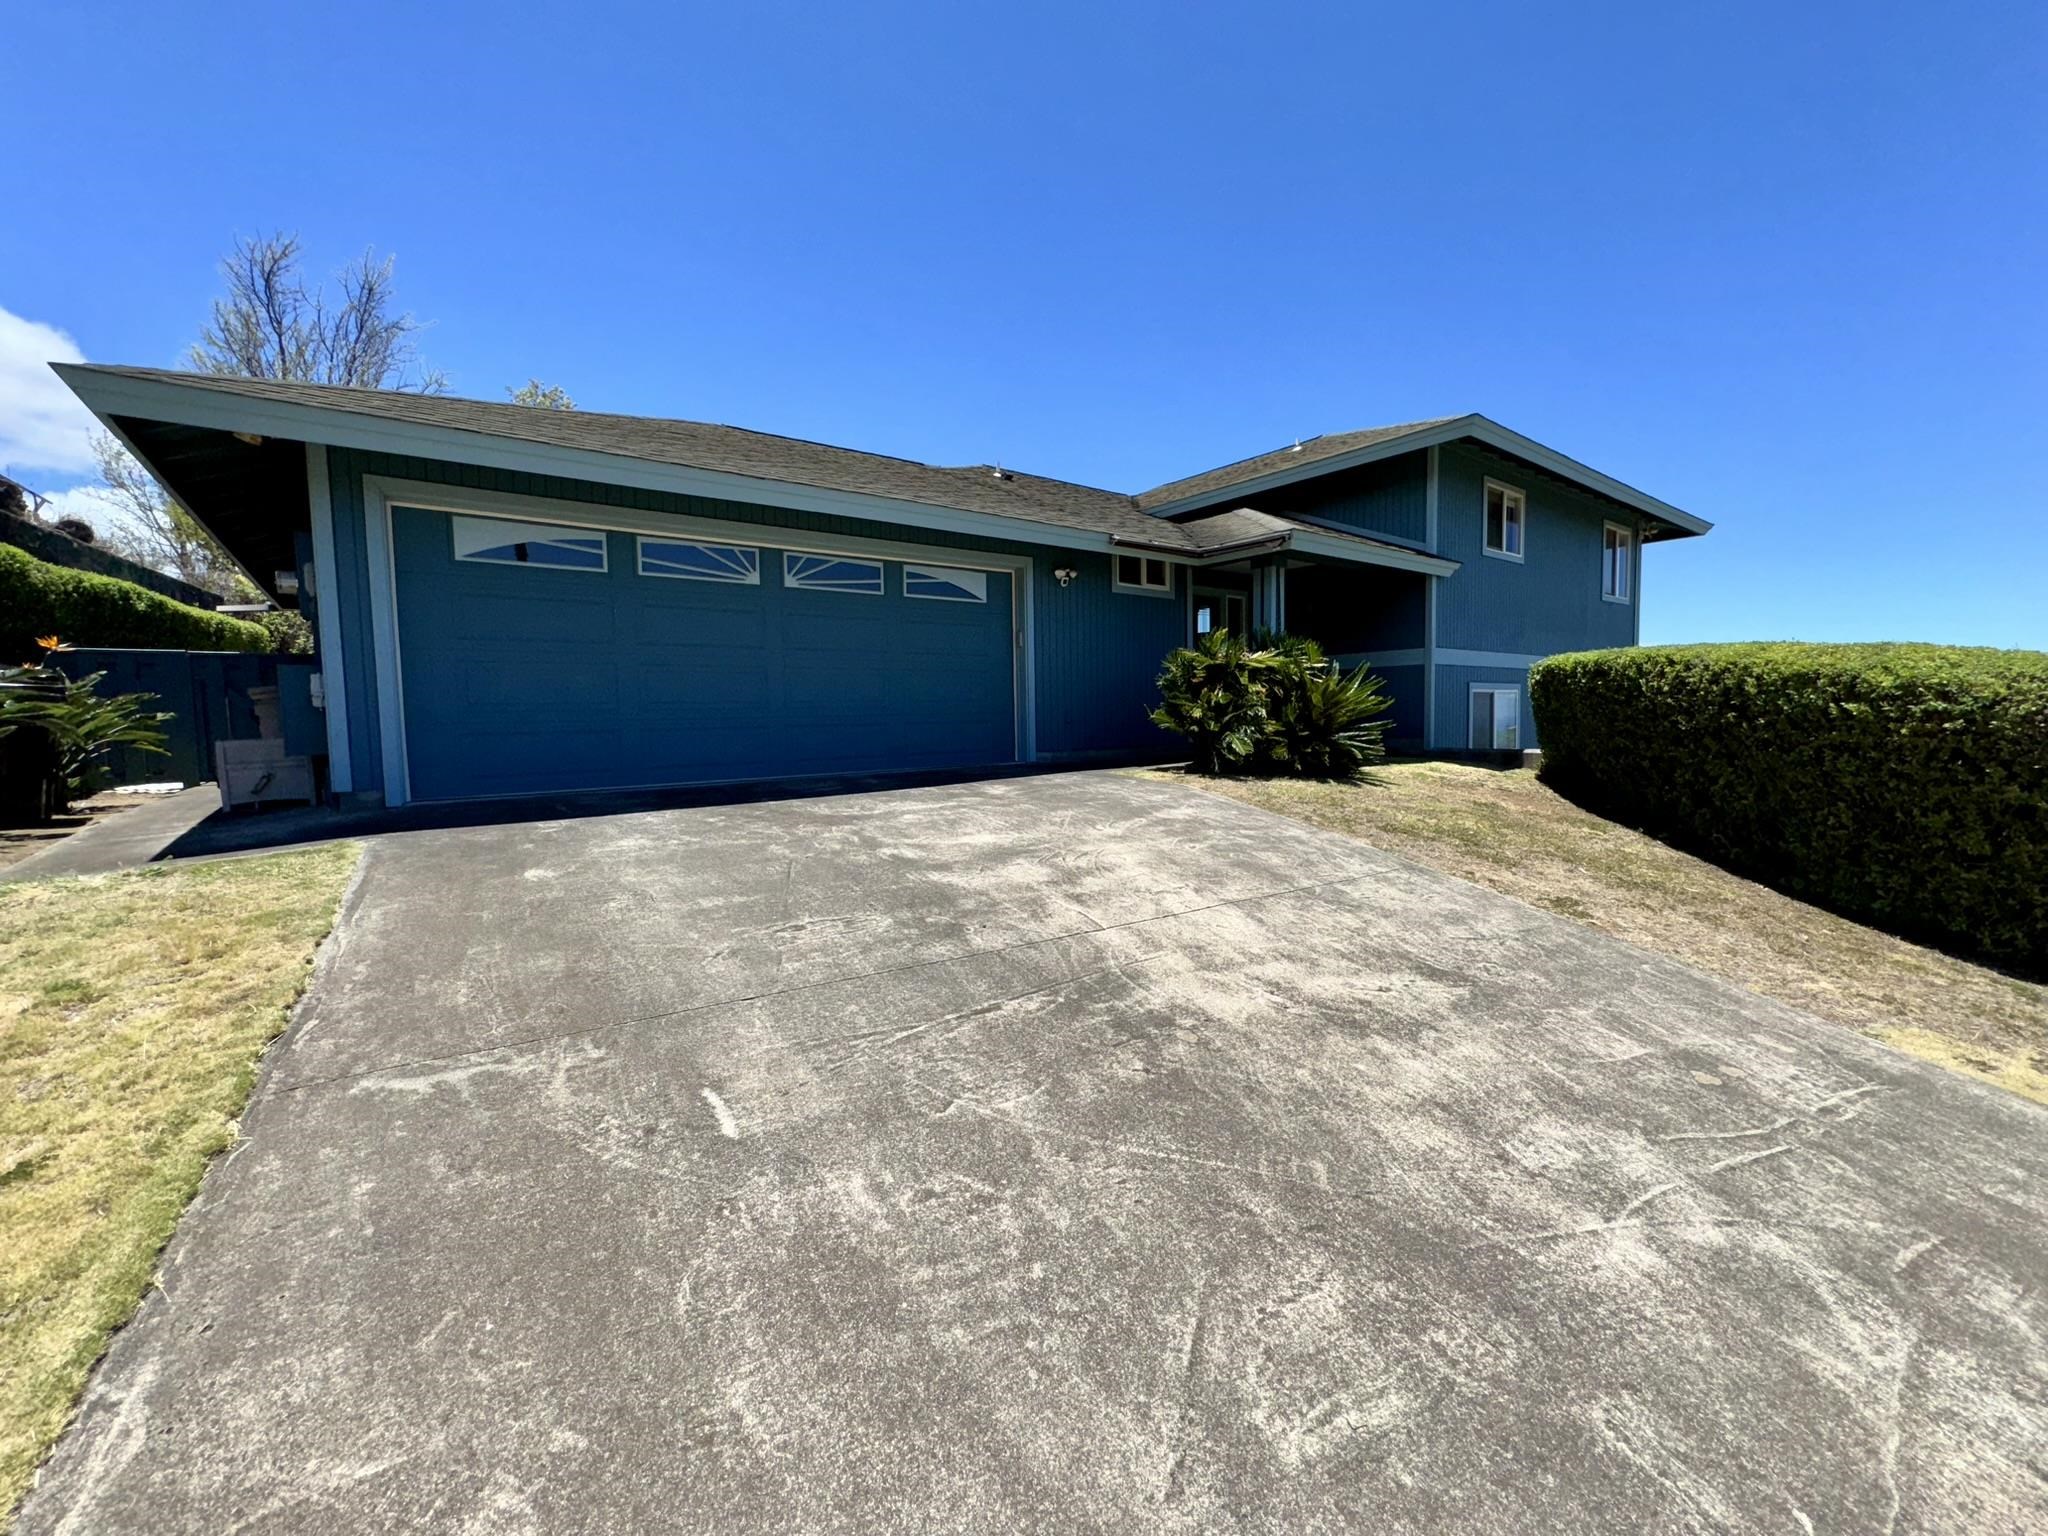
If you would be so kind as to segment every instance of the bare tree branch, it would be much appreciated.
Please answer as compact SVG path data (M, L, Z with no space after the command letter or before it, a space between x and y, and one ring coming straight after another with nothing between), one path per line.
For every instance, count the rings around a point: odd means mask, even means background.
M296 234L240 238L220 265L227 292L212 303L209 317L188 357L195 370L218 375L441 393L446 375L420 365L415 342L423 326L410 313L394 312L394 258L378 261L370 250L334 275L331 286L309 287L301 275L301 243ZM95 493L110 513L99 535L108 548L222 595L248 597L256 595L224 549L111 436L100 434L92 445L104 485Z
M308 288L300 273L301 244L297 236L276 234L239 240L221 266L229 291L212 305L211 318L190 354L195 368L214 374L438 393L445 388L445 374L420 366L415 339L424 326L409 313L394 311L394 258L378 261L370 250L335 274L331 288Z

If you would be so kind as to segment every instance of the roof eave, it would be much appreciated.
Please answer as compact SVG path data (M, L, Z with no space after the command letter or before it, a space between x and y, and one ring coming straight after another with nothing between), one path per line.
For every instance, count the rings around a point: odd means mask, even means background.
M112 418L122 416L376 452L473 464L519 472L894 523L899 525L1065 548L1109 548L1117 536L1108 532L941 505L679 465L598 450L564 447L464 429L409 422L339 408L259 399L164 379L141 379L84 365L52 362L50 366L102 423L115 430Z
M1475 413L1405 433L1344 453L1281 468L1146 509L1150 516L1166 517L1404 454L1469 438L1524 459L1670 526L1674 536L1702 535L1711 530L1712 523L1681 510Z
M1339 534L1325 534L1306 527L1193 550L1172 547L1123 535L1112 536L1112 546L1121 549L1140 549L1199 567L1271 551L1292 550L1353 564L1368 564L1438 576L1448 576L1460 569L1460 562L1440 556L1362 541Z

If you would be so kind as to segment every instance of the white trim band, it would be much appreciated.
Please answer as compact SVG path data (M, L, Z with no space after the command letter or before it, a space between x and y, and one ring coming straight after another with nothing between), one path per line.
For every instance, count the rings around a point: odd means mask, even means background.
M336 794L351 793L353 786L346 671L341 632L341 571L336 549L327 448L321 444L307 444L306 448L309 515L314 568L313 597L318 626L318 648L328 752L329 789Z

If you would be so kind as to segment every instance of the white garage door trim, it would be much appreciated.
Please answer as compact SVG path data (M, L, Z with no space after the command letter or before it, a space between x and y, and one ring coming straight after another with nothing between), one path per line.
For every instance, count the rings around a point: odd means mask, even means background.
M805 553L865 555L898 562L943 563L960 568L1008 572L1012 578L1014 663L1012 673L1017 761L1035 761L1033 558L929 544L906 543L818 533L767 523L745 523L606 507L367 475L362 480L374 671L386 802L394 807L412 801L397 619L395 544L391 508L397 505L451 514L480 514L513 520L575 526L610 533L698 536L710 540Z

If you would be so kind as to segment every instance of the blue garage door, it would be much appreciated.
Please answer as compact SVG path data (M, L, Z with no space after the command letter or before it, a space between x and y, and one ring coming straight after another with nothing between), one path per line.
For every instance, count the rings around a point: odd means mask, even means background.
M399 507L392 510L407 752L413 798L436 799L843 772L984 766L1015 760L1013 597L1009 572L949 566L938 549L931 564L544 524Z

